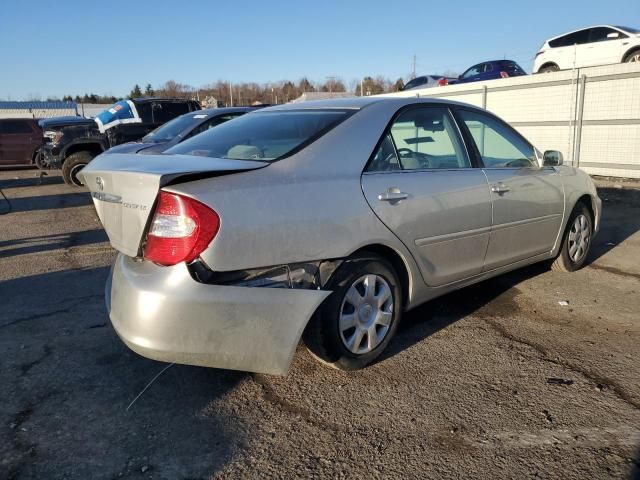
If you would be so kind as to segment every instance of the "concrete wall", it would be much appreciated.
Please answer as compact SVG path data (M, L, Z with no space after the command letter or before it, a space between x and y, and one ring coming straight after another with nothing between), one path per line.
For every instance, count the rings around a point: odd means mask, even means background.
M542 151L550 149L562 151L567 163L578 166L590 174L640 178L640 63L595 67L443 87L428 88L396 93L387 96L413 96L445 98L484 107L496 114L516 128Z

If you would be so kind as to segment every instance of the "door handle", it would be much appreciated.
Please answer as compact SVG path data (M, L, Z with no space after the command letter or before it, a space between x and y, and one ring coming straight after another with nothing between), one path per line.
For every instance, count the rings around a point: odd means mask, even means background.
M497 184L499 185L494 185L491 187L491 191L494 193L502 194L510 191L509 187L503 184Z
M391 202L395 202L403 200L409 198L409 193L401 192L399 188L395 187L390 187L387 191L378 195L378 200L383 201Z

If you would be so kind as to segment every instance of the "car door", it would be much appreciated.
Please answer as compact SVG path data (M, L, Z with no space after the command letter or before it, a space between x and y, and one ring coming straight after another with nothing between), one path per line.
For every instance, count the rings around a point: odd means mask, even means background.
M624 53L625 46L623 44L629 38L623 33L610 27L595 27L590 30L589 41L586 47L585 57L582 64L584 66L606 65L607 64L619 63Z
M33 153L38 143L34 139L34 132L28 120L20 119L7 119L2 122L1 132L2 138L2 163L6 165L31 164L33 157Z
M571 62L570 68L581 68L590 65L592 53L592 46L589 42L589 36L592 29L586 29L573 33L570 37L571 44L573 47L573 62Z
M430 286L440 286L478 274L482 271L483 261L488 244L491 224L491 198L486 178L481 169L473 166L452 116L448 108L420 105L403 109L395 118L378 145L362 178L362 188L368 202L377 216L405 245L415 258L425 282Z
M520 135L508 125L492 115L476 110L460 108L455 111L462 128L466 129L473 141L473 150L481 161L490 187L493 211L492 227L484 267L485 271L490 270L550 251L554 245L561 226L564 210L564 192L560 176L554 167L540 167L535 149Z

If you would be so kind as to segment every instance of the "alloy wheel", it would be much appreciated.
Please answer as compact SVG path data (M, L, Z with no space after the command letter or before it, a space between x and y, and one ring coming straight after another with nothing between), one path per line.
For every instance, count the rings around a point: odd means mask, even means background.
M568 246L569 256L573 262L577 263L581 261L588 251L588 247L591 239L591 229L589 221L584 214L581 214L576 217L569 233L568 242Z
M366 274L357 279L350 287L346 293L341 306L339 320L339 332L343 344L351 353L361 355L372 351L383 341L389 330L394 314L394 302L392 290L386 280L381 276L373 274Z

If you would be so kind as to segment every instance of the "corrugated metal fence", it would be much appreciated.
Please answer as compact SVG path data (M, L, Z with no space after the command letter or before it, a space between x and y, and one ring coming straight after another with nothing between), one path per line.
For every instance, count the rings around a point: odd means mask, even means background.
M0 101L0 118L33 118L37 119L44 118L49 118L59 116L75 116L77 113L77 107L75 102L44 102L38 101L30 102L8 101Z
M389 96L413 96L446 98L460 101L483 107L495 113L517 129L541 150L561 150L566 162L580 167L590 174L640 178L640 64L632 63L580 69L443 87L429 88L396 93Z

